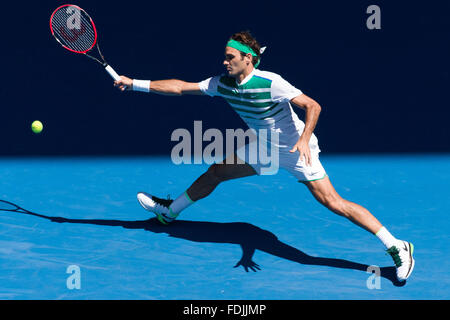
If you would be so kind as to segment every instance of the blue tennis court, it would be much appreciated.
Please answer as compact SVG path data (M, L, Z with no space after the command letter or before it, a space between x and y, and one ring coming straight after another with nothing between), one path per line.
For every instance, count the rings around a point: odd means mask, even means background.
M283 170L275 176L258 176L226 182L218 187L212 195L187 209L172 226L163 226L139 206L135 196L138 191L151 192L162 197L179 195L206 169L207 165L174 165L169 157L61 158L4 158L0 160L0 199L12 202L34 213L0 212L0 299L299 299L449 299L449 208L450 155L354 155L350 156L322 155L322 162L337 190L344 198L364 205L399 238L414 242L416 268L405 285L396 283L392 259L385 254L377 238L319 205L305 187ZM73 266L78 267L77 280L80 289L68 286ZM378 280L366 269L372 265L380 267L381 276Z

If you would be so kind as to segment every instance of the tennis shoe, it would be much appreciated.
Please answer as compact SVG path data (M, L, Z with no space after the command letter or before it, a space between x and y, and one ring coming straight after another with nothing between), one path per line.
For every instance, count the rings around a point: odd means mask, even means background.
M392 258L396 267L396 271L397 279L401 282L405 281L409 277L413 270L415 264L415 260L413 258L413 254L414 248L413 244L406 241L402 241L400 240L397 245L393 246L386 251Z
M156 197L144 192L137 192L137 198L141 206L146 210L151 212L155 214L158 221L165 225L167 225L177 218L175 217L179 216L171 212L170 206L173 200L169 199L163 199Z

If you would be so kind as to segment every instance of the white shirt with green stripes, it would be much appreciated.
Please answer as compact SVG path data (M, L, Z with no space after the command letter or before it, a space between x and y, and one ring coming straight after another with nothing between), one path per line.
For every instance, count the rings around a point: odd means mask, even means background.
M225 74L209 78L199 83L200 90L205 94L212 96L219 96L224 98L238 114L249 127L256 130L264 128L276 131L280 133L280 146L295 144L303 131L304 124L293 110L291 105L290 100L302 94L302 91L293 86L276 73L254 69L242 82L238 84L236 79ZM313 135L310 142L317 145L317 138Z

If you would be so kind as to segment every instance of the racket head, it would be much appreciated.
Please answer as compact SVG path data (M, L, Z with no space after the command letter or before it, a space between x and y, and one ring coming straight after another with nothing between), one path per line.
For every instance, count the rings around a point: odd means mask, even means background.
M97 31L94 23L91 17L83 9L76 5L70 4L64 4L54 10L50 18L50 29L53 36L61 46L70 51L76 53L84 54L92 49L97 42Z

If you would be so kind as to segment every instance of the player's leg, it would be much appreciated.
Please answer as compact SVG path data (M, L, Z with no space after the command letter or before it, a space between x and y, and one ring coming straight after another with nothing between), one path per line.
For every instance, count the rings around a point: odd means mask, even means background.
M303 182L308 188L316 199L327 208L339 215L347 218L359 226L374 234L378 232L382 226L380 222L365 208L357 204L344 199L337 193L327 176L322 179L314 181L309 181Z
M206 197L222 182L233 179L250 176L257 174L255 170L250 165L239 160L235 154L231 154L228 158L221 162L210 166L207 171L203 174L184 192L180 196L174 200L159 198L144 192L139 192L137 196L140 203L146 210L153 212L161 223L166 224L172 221L178 216L180 212L188 207L196 201Z
M360 205L342 198L336 191L327 176L321 180L303 182L308 188L316 199L327 208L339 215L347 218L354 223L375 235L383 242L388 252L394 260L397 270L397 276L400 281L407 279L411 273L414 266L414 260L412 256L413 252L413 248L412 244L405 241L399 240L392 236L386 228L365 208Z
M220 163L211 165L206 172L199 177L186 191L187 194L192 201L196 201L206 197L221 183L228 180L251 176L257 174L253 167L246 163L239 164L237 156L234 154Z

